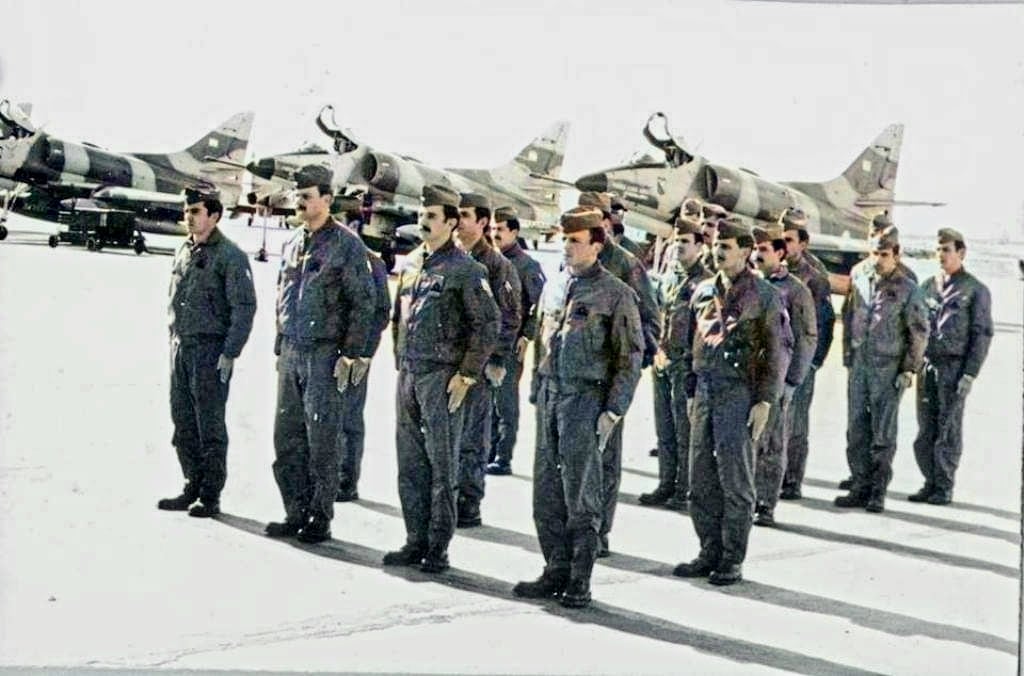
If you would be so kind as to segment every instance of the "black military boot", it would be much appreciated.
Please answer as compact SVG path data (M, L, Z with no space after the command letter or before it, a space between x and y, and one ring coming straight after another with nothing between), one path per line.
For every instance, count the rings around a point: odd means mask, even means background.
M202 500L190 508L189 512L189 516L199 518L210 518L219 515L221 511L219 505L219 500L213 499L208 500Z
M560 596L565 590L569 582L569 571L551 572L545 570L540 577L533 581L521 581L514 586L513 591L515 596L523 598L547 598Z
M760 504L756 506L753 524L759 526L772 527L776 524L773 513L773 508L767 505Z
M715 570L716 565L698 556L698 557L691 561L678 564L673 570L672 574L677 577L686 578L707 577Z
M585 608L591 603L591 597L589 579L579 578L572 578L568 583L561 597L561 605L568 608Z
M462 528L467 528L481 526L482 524L479 501L473 498L463 498L460 496L457 507L457 527Z
M797 485L784 485L780 492L779 498L783 500L798 500L802 498L801 488Z
M399 550L387 552L383 558L383 565L388 566L409 566L418 565L422 562L425 553L425 549L421 547L411 545L407 543Z
M158 509L168 511L187 511L192 504L197 500L198 496L184 491L183 493L173 498L165 498L158 501Z
M947 490L937 489L927 498L927 503L933 505L949 505L952 501L952 490Z
M649 450L648 455L651 457L658 457L659 453L659 449L655 447Z
M339 487L335 498L335 502L342 502L355 501L359 499L359 496L356 487L347 482L339 483Z
M610 550L609 537L606 533L599 536L598 546L596 550L596 558L608 558L611 554Z
M867 507L868 501L868 495L862 491L851 491L851 492L844 496L839 496L834 499L835 506L845 508Z
M686 492L677 492L665 502L664 507L668 509L685 513L689 511L689 503L686 497Z
M498 460L487 465L485 470L488 475L507 476L513 474L509 463L499 460Z
M302 527L302 523L294 521L286 520L282 522L269 522L264 531L267 536L276 538L281 537L288 537L295 536Z
M710 573L709 578L709 583L720 586L732 585L742 580L742 568L740 564L727 564L723 563Z
M850 490L853 486L853 477L849 477L839 482L838 487L841 490Z
M640 504L648 506L658 506L663 505L671 499L675 493L675 487L660 484L653 492L641 494L638 499Z
M885 490L872 490L868 499L865 505L865 511L873 513L880 513L884 511L885 494Z
M330 522L328 519L322 516L312 516L299 530L295 537L300 541L307 544L315 544L331 539Z
M907 501L918 503L923 502L927 502L932 493L934 492L934 488L930 485L926 483L921 489L914 493L907 496Z
M449 559L446 551L437 549L432 549L427 552L420 566L421 571L427 573L439 573L443 572L449 568Z

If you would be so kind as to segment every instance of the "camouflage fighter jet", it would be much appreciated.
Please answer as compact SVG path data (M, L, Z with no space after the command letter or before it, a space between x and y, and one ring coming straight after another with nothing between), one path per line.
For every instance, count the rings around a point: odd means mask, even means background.
M293 176L300 167L314 163L330 166L334 170L335 187L340 193L362 196L364 217L361 235L368 245L380 252L390 267L396 254L412 248L415 244L396 236L397 227L416 222L422 188L426 184L445 184L460 192L476 192L488 195L495 206L507 205L517 207L525 238L530 239L554 233L560 212L558 194L565 187L557 180L562 165L569 126L568 122L558 122L528 144L510 162L493 169L443 169L430 166L411 157L377 150L354 139L350 132L340 129L334 120L333 106L325 106L316 118L317 126L332 140L332 151L313 145L292 153L256 160L247 167L254 175L277 184L282 191L294 189ZM272 195L255 192L249 196L250 203L256 204Z
M241 163L245 157L254 116L249 112L237 114L184 150L167 154L113 152L91 144L61 140L35 127L20 108L6 101L0 102L0 187L5 197L0 217L0 240L7 236L5 223L9 210L65 225L85 215L114 213L128 216L138 233L135 240L136 250L144 249L141 232L184 235L182 191L186 186L202 183L218 187L225 205L235 204L240 196L243 171L223 164L220 160ZM51 246L57 246L55 236L50 238Z
M582 176L574 183L579 191L611 192L620 196L630 209L625 215L624 225L663 237L671 233L670 225L686 199L715 203L736 215L749 224L776 223L787 207L799 207L809 216L812 230L810 247L834 273L843 274L867 253L866 238L872 217L897 205L941 206L941 203L896 201L894 191L904 125L892 124L858 155L839 177L823 182L771 182L749 170L714 164L686 149L683 141L669 133L666 116L659 112L649 118L642 132L649 143L664 153L664 161L658 161L648 156L635 162Z

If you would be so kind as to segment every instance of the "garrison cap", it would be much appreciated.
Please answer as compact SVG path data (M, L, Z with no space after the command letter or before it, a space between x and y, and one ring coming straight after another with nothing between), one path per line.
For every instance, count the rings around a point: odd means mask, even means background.
M752 234L755 242L758 244L775 240L782 239L782 231L780 227L776 226L777 227L764 228L755 226L752 230ZM721 233L719 235L721 238Z
M701 224L698 217L693 215L682 214L675 219L674 225L676 233L681 234L702 234Z
M460 195L461 198L458 207L461 208L469 208L467 207L490 209L490 201L487 196L477 193L471 192L467 192Z
M786 229L806 230L809 219L806 213L798 207L788 207L782 214L778 222Z
M884 250L892 250L899 246L899 233L898 228L894 226L890 226L871 239L871 248L873 251Z
M687 198L682 205L681 213L699 218L701 215L701 202L695 198Z
M704 218L711 220L725 217L728 215L728 211L719 205L712 203L704 203L701 207Z
M937 238L939 243L953 243L957 242L966 243L962 233L952 228L940 228L937 233Z
M884 230L889 227L893 226L893 222L888 213L884 212L875 216L872 221L872 230L877 231Z
M610 214L612 201L610 193L594 192L582 192L579 197L578 206L583 207L594 207L606 214Z
M562 214L561 219L561 226L563 234L568 234L594 228L602 228L603 213L597 208L589 206L578 206Z
M210 199L220 201L220 192L211 186L198 184L184 189L183 194L186 204L195 204Z
M324 185L331 185L333 181L333 171L329 168L323 165L311 164L302 167L295 175L295 180L297 189L302 189Z
M453 190L443 185L425 185L422 191L422 202L424 207L435 206L451 206L458 209L460 202L460 195Z
M728 218L720 218L715 221L718 231L718 237L719 241L729 239L736 239L739 246L744 247L753 247L754 240L749 229L737 220Z
M518 219L518 213L515 207L511 206L502 206L495 209L493 219L496 222L505 222L512 219Z

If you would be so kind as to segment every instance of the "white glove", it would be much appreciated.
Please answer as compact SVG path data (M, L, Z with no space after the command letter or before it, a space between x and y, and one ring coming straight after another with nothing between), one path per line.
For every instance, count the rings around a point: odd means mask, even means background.
M234 359L228 358L222 354L218 358L217 365L216 367L219 373L220 381L225 384L229 382L233 366Z
M520 337L517 341L515 350L517 362L523 362L530 342L526 337Z
M445 391L449 392L448 411L452 413L459 409L464 400L466 395L471 387L476 383L475 379L466 377L456 373L450 380Z
M751 435L751 439L754 444L757 444L761 437L767 424L770 411L770 404L766 402L758 402L752 407L748 416L747 425Z
M656 371L663 372L671 363L671 361L663 350L659 349L655 354L653 360L653 365Z
M974 380L974 376L964 374L958 382L956 393L958 397L966 397L970 391Z
M498 366L487 364L485 367L484 372L485 376L491 385L496 388L502 384L507 372L503 366Z
M897 377L895 384L896 389L902 393L906 389L910 388L913 383L913 372L902 372Z
M597 422L597 432L599 451L603 452L614 428L621 418L620 415L607 411L603 411L600 415Z
M343 393L347 389L349 385L356 386L364 379L370 367L370 359L365 357L353 358L342 356L336 362L333 374L336 380L338 393Z

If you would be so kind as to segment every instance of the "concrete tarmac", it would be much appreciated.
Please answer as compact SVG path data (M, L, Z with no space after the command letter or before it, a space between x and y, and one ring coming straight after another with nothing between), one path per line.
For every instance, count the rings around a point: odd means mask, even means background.
M204 520L156 510L157 499L178 493L182 480L170 439L166 310L170 257L111 250L95 253L65 246L51 251L40 237L14 232L0 246L0 668L316 671L466 673L666 674L1008 674L1017 672L1020 567L1022 294L1014 259L996 257L973 265L994 293L997 329L991 352L967 402L965 448L953 505L939 508L905 501L922 484L910 446L917 430L912 396L903 397L894 479L884 515L834 508L835 484L845 476L845 375L837 342L820 375L812 415L811 449L803 500L779 503L776 529L753 528L743 583L726 589L671 577L672 566L697 554L697 541L688 516L636 502L657 481L650 379L646 372L626 421L621 505L611 539L612 555L595 567L592 607L581 611L513 597L513 583L538 576L542 566L531 515L533 411L525 399L513 477L488 477L482 528L459 530L450 547L452 570L437 576L379 565L384 552L402 545L404 534L396 486L394 360L389 332L371 366L366 446L359 502L338 504L331 542L317 546L268 539L261 530L284 514L271 471L275 378L272 350L277 259L252 264L260 302L252 336L235 368L228 406L228 478L220 519ZM230 224L223 229L251 253L260 246L261 230ZM552 245L540 255L549 271L557 266L557 248ZM12 230L48 227L12 216ZM272 253L288 234L268 231Z

